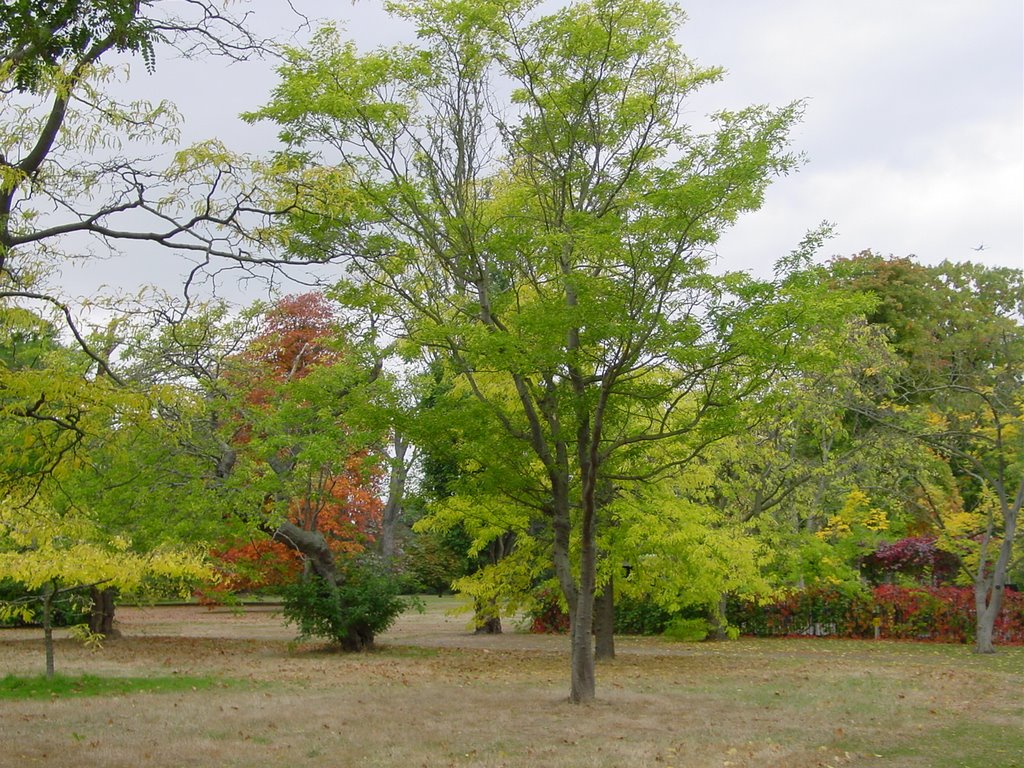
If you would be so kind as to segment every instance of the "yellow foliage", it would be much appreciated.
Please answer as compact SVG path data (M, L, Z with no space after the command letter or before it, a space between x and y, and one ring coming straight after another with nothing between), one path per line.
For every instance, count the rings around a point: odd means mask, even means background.
M871 506L870 499L861 489L854 488L848 494L840 511L828 518L826 525L822 530L816 533L817 537L823 540L843 538L851 534L856 529L864 529L874 532L888 531L889 522L887 513L882 509Z
M207 564L205 551L198 547L167 548L149 552L132 551L132 541L124 536L105 537L86 517L73 514L59 515L39 503L18 508L9 499L0 504L0 542L9 548L0 552L0 577L16 581L32 591L52 582L70 586L103 583L127 592L140 590L148 579L159 578L178 584L186 595L189 584L199 580L213 580L215 571Z

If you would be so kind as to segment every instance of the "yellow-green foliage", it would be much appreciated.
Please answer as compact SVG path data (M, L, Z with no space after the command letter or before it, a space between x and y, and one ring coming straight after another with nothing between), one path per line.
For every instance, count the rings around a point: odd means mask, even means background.
M609 510L616 521L617 543L614 550L618 562L610 562L612 568L627 562L630 568L628 579L621 579L616 583L623 593L649 597L672 613L686 606L716 606L721 595L727 592L751 597L770 593L773 587L764 575L768 552L749 527L712 506L688 499L669 482L635 488L612 504Z
M846 537L852 534L865 531L876 532L882 532L887 530L889 526L888 518L885 511L871 505L871 499L860 489L854 488L848 494L840 511L836 514L829 517L826 527L820 533L822 539L836 539Z
M159 579L164 589L172 585L185 596L194 582L214 578L201 549L188 547L164 547L148 552L133 551L130 540L122 536L108 537L84 516L71 513L59 515L38 501L19 506L8 498L0 505L0 577L15 581L32 591L52 583L70 586L100 583L128 592L141 592L152 579Z

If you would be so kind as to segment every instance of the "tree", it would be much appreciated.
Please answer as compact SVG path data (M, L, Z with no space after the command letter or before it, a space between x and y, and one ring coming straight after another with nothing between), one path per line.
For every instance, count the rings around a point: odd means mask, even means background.
M266 52L268 44L251 36L242 19L225 14L211 1L180 3L161 0L15 0L0 7L0 302L56 310L77 341L108 375L113 375L103 350L91 348L76 316L75 302L52 278L71 259L118 253L121 247L166 249L195 262L184 294L212 259L223 258L237 265L276 264L252 229L281 197L271 203L259 194L258 168L213 141L175 152L171 159L144 156L155 146L160 153L178 142L178 115L167 101L120 103L111 94L110 81L121 75L108 64L113 53L137 54L149 70L156 65L157 52L168 48L186 56L212 54L239 60Z
M25 503L7 498L0 506L0 577L16 582L29 590L38 592L42 616L47 678L54 676L54 654L51 619L54 600L65 593L100 586L125 592L138 592L155 579L165 592L173 586L184 596L188 595L196 582L211 578L213 574L201 551L186 547L167 547L141 552L133 549L133 542L123 537L111 537L87 515L56 511L44 495L36 494L31 502ZM31 605L21 603L0 607L0 611L31 611Z
M672 40L682 17L675 7L657 1L595 0L540 15L530 3L413 2L392 7L418 27L421 46L379 50L363 56L327 29L316 36L309 50L289 49L271 103L249 117L279 122L296 178L318 192L290 222L291 248L347 256L351 275L346 296L392 316L392 330L414 348L441 352L508 438L529 452L544 483L541 518L551 535L552 563L571 615L571 701L588 702L595 694L592 624L597 576L598 487L616 481L625 456L641 467L643 453L655 442L701 432L708 442L729 429L736 402L767 384L794 318L771 303L776 287L736 275L718 280L708 272L706 254L720 232L743 212L758 208L770 179L793 168L797 160L786 150L787 132L800 113L798 105L720 113L706 136L678 124L685 97L722 74L687 60Z
M981 653L993 653L993 626L1001 607L1008 574L1013 569L1018 520L1024 499L1024 414L1024 328L1020 320L1024 306L1024 271L945 262L933 267L920 266L907 259L888 260L866 253L835 263L837 278L845 285L873 291L880 297L878 312L870 319L888 330L892 343L906 361L885 400L860 403L861 414L917 442L945 459L957 484L966 515L975 521L959 534L977 544L974 554L966 560L971 566L977 619L976 650Z
M255 337L245 346L226 377L236 414L223 425L230 432L231 469L263 491L266 501L286 511L286 521L309 533L321 533L335 556L362 551L380 527L382 507L379 497L379 472L376 459L367 448L372 436L361 434L354 423L343 423L332 412L331 398L351 379L342 330L331 305L318 293L280 298L265 314ZM265 568L275 560L296 563L286 553L298 556L298 550L275 536L271 542L253 541L221 551L221 557L236 566L242 561L249 561L247 581L250 586L260 585L261 577L251 566L259 560ZM295 568L285 568L284 578L295 578Z
M96 376L93 360L80 350L61 346L53 324L26 310L3 307L0 328L0 410L4 448L0 455L0 483L4 490L0 513L0 577L16 581L27 589L40 592L48 675L53 675L52 627L50 619L53 602L60 594L95 587L136 591L151 577L182 584L213 575L194 546L196 531L181 536L177 515L164 507L158 519L141 514L133 498L144 498L154 480L153 465L172 472L173 464L160 461L155 450L146 454L155 465L137 464L139 445L162 446L171 432L155 414L167 392L141 394L113 383L108 376ZM31 605L8 605L8 610L30 610ZM167 493L166 479L160 480L161 491Z
M300 558L305 578L325 582L308 605L321 605L324 589L345 612L347 558L363 549L380 523L378 456L389 427L378 404L390 399L391 384L377 357L380 350L351 336L332 304L319 294L286 297L268 307L257 306L241 317L232 317L223 306L214 305L183 323L164 324L157 335L142 328L123 354L133 370L145 371L155 381L172 381L191 394L187 409L168 417L187 426L176 449L192 466L178 495L208 518L220 522L221 542L230 530L237 541L256 539L285 547ZM350 651L371 646L374 632L371 620L345 624L352 632L337 642Z

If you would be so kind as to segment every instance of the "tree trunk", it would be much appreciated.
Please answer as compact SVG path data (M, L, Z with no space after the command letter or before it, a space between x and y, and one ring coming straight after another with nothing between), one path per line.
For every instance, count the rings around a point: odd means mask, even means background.
M991 524L982 549L982 555L974 581L976 612L976 633L975 652L980 653L996 653L993 641L994 625L1002 607L1007 573L1012 557L1017 521L1024 498L1024 479L1019 484L1014 502L1010 505L1004 500L1001 512L1003 520L1002 540L997 557L990 574L986 573L985 556L988 543L991 539Z
M339 580L338 572L333 554L322 534L316 531L308 531L289 521L285 521L278 526L267 531L273 540L280 542L295 550L304 556L306 565L311 568L315 573L332 587L337 587Z
M976 628L975 653L988 654L995 653L995 649L993 641L995 615L998 613L979 607L977 617ZM978 602L976 595L976 605Z
M596 682L595 659L593 641L593 619L594 595L592 590L587 590L581 586L578 597L575 620L571 621L571 680L570 703L590 703L596 698Z
M983 654L995 653L994 640L994 625L1002 606L1002 599L1004 591L1002 583L989 589L989 579L982 580L974 584L976 612L976 629L975 652Z
M500 616L487 616L476 619L476 625L475 634L502 634L502 626Z
M722 641L728 639L727 630L727 607L728 597L726 593L722 593L719 599L717 607L712 613L709 622L709 640Z
M474 618L475 634L502 634L502 629L500 615L496 605L491 601L485 603L480 600L474 600Z
M579 704L592 702L596 696L596 675L593 636L596 574L596 551L594 531L594 515L593 506L584 504L581 532L580 581L576 604L575 616L571 616L571 683L570 702Z
M89 619L89 629L92 634L100 634L107 638L119 637L120 633L113 626L115 615L115 603L116 591L111 588L102 589L98 587L91 587L92 608Z
M390 564L398 553L397 538L398 525L402 518L404 494L409 468L407 457L409 444L402 436L395 434L393 441L395 454L390 472L388 496L382 512L380 533L378 543L380 553L385 562Z
M351 630L347 637L341 643L341 649L347 652L361 652L371 650L374 645L374 634L364 627Z
M597 661L615 659L614 631L615 616L614 597L614 581L610 578L604 589L596 599L595 616L595 657Z
M48 680L54 678L54 651L52 617L53 600L58 590L56 582L47 586L43 596L43 608L42 615L44 635L45 661L45 673Z

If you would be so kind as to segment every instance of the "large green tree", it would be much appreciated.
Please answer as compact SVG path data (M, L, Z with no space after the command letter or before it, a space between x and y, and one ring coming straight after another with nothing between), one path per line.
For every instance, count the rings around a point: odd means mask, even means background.
M799 105L718 113L705 134L679 122L687 97L722 74L688 60L673 40L683 16L675 6L655 0L603 0L575 3L548 14L530 2L430 2L392 3L392 10L417 26L420 44L361 53L331 30L320 31L308 49L289 49L270 103L250 117L278 122L294 172L281 180L306 186L305 209L291 217L288 245L297 253L318 252L349 257L348 301L365 303L415 350L430 349L443 355L507 437L529 451L544 485L542 521L550 532L552 561L571 618L571 701L586 702L595 696L593 629L601 484L655 477L692 455L683 450L656 466L642 460L651 445L688 435L693 450L735 427L736 402L764 387L782 361L797 318L775 301L777 286L736 275L717 279L708 270L708 253L722 231L743 212L758 208L770 179L793 168L797 159L787 151L787 132L799 115Z

